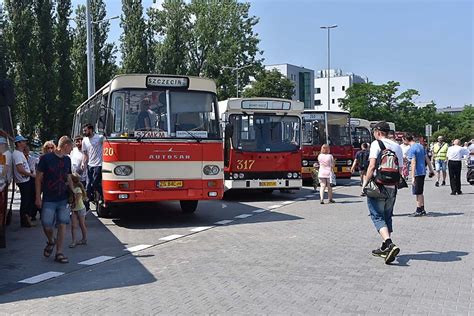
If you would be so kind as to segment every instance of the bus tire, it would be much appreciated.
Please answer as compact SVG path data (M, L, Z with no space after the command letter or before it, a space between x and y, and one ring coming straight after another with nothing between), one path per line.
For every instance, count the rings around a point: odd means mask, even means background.
M181 209L183 213L187 214L194 213L196 210L198 205L198 201L196 200L181 200L180 203Z
M103 218L109 218L112 216L112 212L110 207L103 207L105 206L101 203L96 203L96 212L98 217Z

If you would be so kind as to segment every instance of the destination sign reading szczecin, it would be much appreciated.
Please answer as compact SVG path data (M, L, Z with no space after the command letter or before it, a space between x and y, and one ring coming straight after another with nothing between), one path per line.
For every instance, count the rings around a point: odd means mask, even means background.
M146 81L147 86L162 87L187 88L189 83L188 78L182 77L166 77L152 76L148 76L147 79L147 83Z
M320 114L312 113L310 114L306 113L304 114L303 115L303 119L306 120L310 121L313 120L324 120L324 114Z

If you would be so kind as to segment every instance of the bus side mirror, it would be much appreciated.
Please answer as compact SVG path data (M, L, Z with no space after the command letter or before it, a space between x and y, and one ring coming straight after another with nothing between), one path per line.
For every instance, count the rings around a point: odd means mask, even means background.
M233 126L232 124L228 124L225 126L225 130L224 135L225 139L229 139L232 138L233 134Z
M99 112L98 124L97 125L98 132L103 134L105 130L106 124L106 119L107 111L105 108L101 108Z
M13 85L11 81L7 79L0 79L0 107L6 106L11 108L14 104L15 100L15 95Z

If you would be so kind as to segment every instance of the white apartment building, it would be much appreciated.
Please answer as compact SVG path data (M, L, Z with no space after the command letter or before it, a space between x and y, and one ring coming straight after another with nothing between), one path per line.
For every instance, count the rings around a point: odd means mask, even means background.
M329 74L329 81L331 89L330 94L330 105L329 109L332 111L342 110L339 103L338 99L346 97L346 90L355 83L367 83L369 78L349 73L343 74L341 69L330 69ZM328 110L328 70L322 70L317 72L317 76L314 80L314 109L319 110Z
M293 82L295 86L293 97L292 100L298 100L304 103L304 108L312 109L314 104L314 88L313 84L314 78L314 70L289 64L278 64L274 65L269 65L265 66L265 70L272 71L270 70L276 69L282 74Z

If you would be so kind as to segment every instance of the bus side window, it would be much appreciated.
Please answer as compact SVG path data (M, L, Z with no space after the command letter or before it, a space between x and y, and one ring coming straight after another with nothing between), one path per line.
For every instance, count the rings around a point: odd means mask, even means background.
M113 132L122 132L123 115L124 101L124 97L123 93L117 93L117 92L113 94L112 105L112 109L113 113L112 114L114 118L114 123Z

